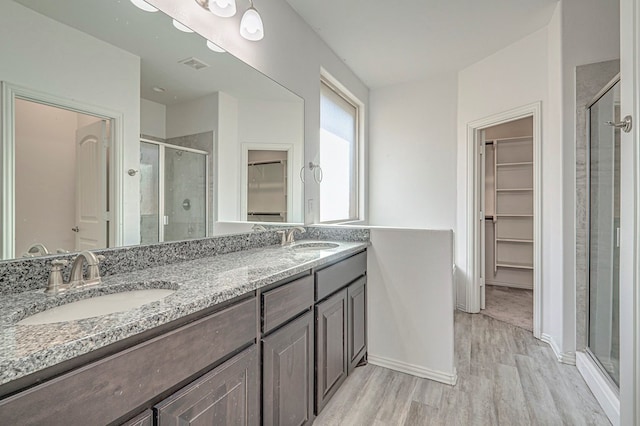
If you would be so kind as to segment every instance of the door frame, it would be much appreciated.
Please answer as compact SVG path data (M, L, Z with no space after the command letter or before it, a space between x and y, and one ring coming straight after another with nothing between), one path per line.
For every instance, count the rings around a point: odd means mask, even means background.
M516 108L471 122L467 124L467 163L471 169L468 174L467 189L467 227L470 236L467 247L467 258L470 264L471 277L467 284L466 294L468 303L468 311L474 313L480 312L481 302L481 258L480 211L485 209L480 204L481 195L479 185L484 181L480 174L481 170L478 166L480 159L480 151L481 131L489 127L528 117L533 117L533 149L534 165L533 169L534 207L534 221L533 298L533 334L535 338L541 339L542 298L541 271L542 229L541 225L542 203L542 152L541 101Z
M621 0L620 5L621 104L621 117L631 115L633 119L633 127L630 133L621 132L621 193L630 195L621 197L621 229L627 229L633 232L621 232L620 262L620 388L620 424L637 424L640 418L640 290L637 285L640 278L640 146L640 96L638 92L640 88L640 0Z
M124 204L121 199L124 189L124 151L123 147L124 135L123 121L124 114L114 110L61 97L44 92L13 84L5 81L0 81L0 165L3 169L0 173L0 223L2 227L2 241L0 245L2 258L15 257L15 172L15 100L20 99L94 116L101 119L110 120L111 124L111 142L109 160L109 186L110 190L108 196L110 209L107 213L105 220L110 222L108 238L111 246L121 246L124 239L124 229L123 225L124 211Z

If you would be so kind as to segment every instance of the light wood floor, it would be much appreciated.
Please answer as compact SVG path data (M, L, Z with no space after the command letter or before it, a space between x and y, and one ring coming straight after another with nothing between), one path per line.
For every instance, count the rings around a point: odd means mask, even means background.
M486 285L485 309L481 313L491 317L528 330L533 332L533 291L499 286Z
M483 315L473 315L457 312L456 317L456 353L458 384L454 387L369 365L357 369L334 396L313 425L364 425L368 426L419 425L609 425L608 420L574 366L559 364L549 346L532 337L530 332Z

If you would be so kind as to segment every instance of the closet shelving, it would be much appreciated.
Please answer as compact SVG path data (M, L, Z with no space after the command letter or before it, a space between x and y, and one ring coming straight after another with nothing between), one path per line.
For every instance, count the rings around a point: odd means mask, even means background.
M493 277L488 277L488 282L505 285L513 284L518 287L529 287L532 282L533 260L533 136L524 136L486 140L486 185L485 189L486 211L485 220L487 224L486 236L490 262L493 270Z

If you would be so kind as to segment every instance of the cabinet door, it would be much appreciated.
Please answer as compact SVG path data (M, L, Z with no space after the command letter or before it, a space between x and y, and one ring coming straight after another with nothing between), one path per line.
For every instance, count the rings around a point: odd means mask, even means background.
M136 417L123 424L122 426L153 426L153 412L150 408L144 412Z
M274 333L263 339L263 425L296 426L310 424L313 420L313 320L312 311L307 313Z
M362 358L366 351L366 278L363 277L349 286L347 290L348 298L348 371L349 375Z
M259 425L258 363L256 346L254 345L190 384L154 407L156 411L159 425Z
M347 377L347 290L346 288L325 301L317 305L316 310L316 379L317 383L316 390L316 413L319 413Z

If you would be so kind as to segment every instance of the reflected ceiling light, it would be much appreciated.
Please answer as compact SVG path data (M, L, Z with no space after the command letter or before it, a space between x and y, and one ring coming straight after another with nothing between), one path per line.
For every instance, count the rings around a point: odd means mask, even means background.
M174 19L173 20L173 26L177 29L183 32L188 33L193 33L193 30L192 30L188 27L178 21Z
M249 0L250 6L243 15L240 26L240 33L243 38L252 41L258 41L264 39L264 29L262 20L259 14L253 5L253 1Z
M139 8L140 9L149 12L156 12L159 10L158 9L143 0L130 0L132 4Z
M218 16L223 17L233 17L236 13L236 0L208 0L208 8L210 12ZM204 0L196 0L199 4Z
M226 51L216 44L208 40L207 40L206 44L209 49L215 52L220 53L225 53Z

